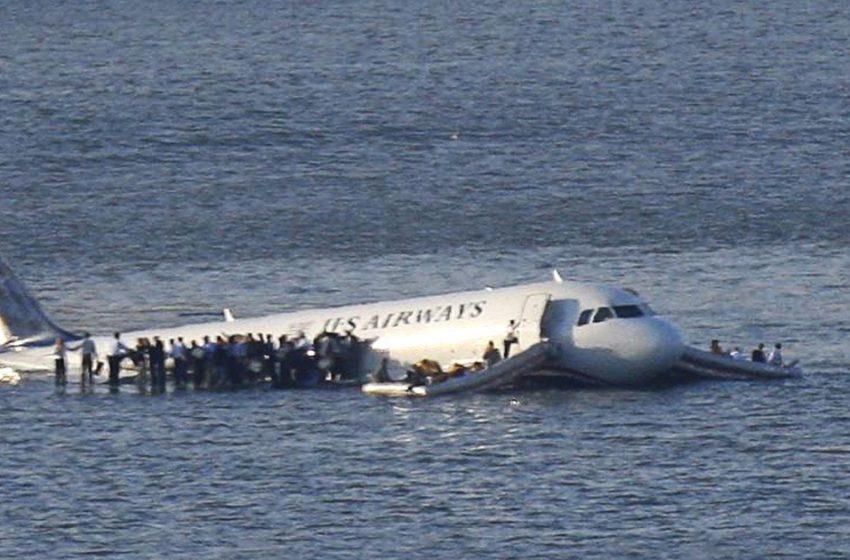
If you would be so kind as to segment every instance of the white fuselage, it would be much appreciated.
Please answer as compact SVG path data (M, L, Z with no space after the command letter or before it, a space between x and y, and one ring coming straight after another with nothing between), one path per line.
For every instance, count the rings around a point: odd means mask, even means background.
M370 367L377 365L381 357L388 356L394 368L401 369L424 358L435 360L444 365L479 361L489 340L500 349L513 319L518 342L511 349L512 355L546 338L556 347L556 356L547 367L555 371L576 372L605 384L630 385L643 383L668 370L682 354L684 347L679 331L669 322L653 314L643 300L633 293L605 286L563 281L551 281L505 288L463 292L404 300L284 313L264 317L212 322L122 333L122 341L132 348L138 339L158 337L165 341L182 337L187 345L193 340L200 344L203 337L246 333L296 336L300 331L311 338L324 331L342 333L350 331L361 339L370 341L374 350ZM0 363L26 370L52 370L54 366L51 345L10 348L0 354ZM105 357L112 342L112 337L95 337L100 359ZM70 352L68 363L70 372L79 372L79 357Z

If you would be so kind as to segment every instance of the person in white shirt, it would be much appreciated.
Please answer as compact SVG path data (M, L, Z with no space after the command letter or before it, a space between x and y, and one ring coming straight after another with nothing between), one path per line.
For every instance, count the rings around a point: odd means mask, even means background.
M503 356L505 360L509 357L510 353L511 346L519 342L517 334L518 326L515 320L511 319L509 323L506 335L503 341Z
M781 343L776 343L773 350L770 353L768 357L768 364L776 366L783 366L783 360L781 352L782 347Z
M178 337L176 343L173 339L169 341L171 346L171 356L174 362L174 372L176 385L180 387L185 386L188 380L187 378L186 359L186 349L182 337Z
M736 346L730 354L730 357L734 359L735 360L741 360L745 359L745 356L741 350L740 347Z
M109 353L107 357L109 365L109 385L113 387L119 385L119 375L121 362L128 352L129 350L120 339L120 332L114 332L114 340L111 345Z
M306 337L304 331L299 331L296 337L293 341L295 349L309 349L310 345L310 341Z

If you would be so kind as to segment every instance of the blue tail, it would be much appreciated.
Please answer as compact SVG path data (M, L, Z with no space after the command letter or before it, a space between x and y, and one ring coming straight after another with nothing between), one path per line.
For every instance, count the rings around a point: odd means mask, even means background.
M9 266L0 257L0 347L39 345L52 342L55 337L61 337L68 340L76 338L73 334L58 327L48 318L39 305L17 278Z

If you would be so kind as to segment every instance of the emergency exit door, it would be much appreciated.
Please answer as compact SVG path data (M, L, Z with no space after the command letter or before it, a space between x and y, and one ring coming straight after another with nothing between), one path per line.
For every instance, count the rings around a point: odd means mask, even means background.
M550 294L532 294L527 297L523 305L517 333L519 350L523 350L539 342L541 338L541 329L543 316L550 298Z

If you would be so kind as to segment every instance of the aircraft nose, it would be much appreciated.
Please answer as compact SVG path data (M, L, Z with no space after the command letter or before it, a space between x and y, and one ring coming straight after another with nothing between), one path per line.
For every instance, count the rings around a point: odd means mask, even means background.
M619 335L617 345L617 353L623 362L623 367L631 371L631 374L640 377L651 374L658 374L667 371L678 361L685 349L685 344L679 331L673 324L658 317L647 317L636 321L624 321L618 324Z
M681 356L684 350L684 342L678 329L671 323L658 317L649 317L630 324L628 331L621 339L620 355L631 363L639 367L646 372L663 372L671 368Z

